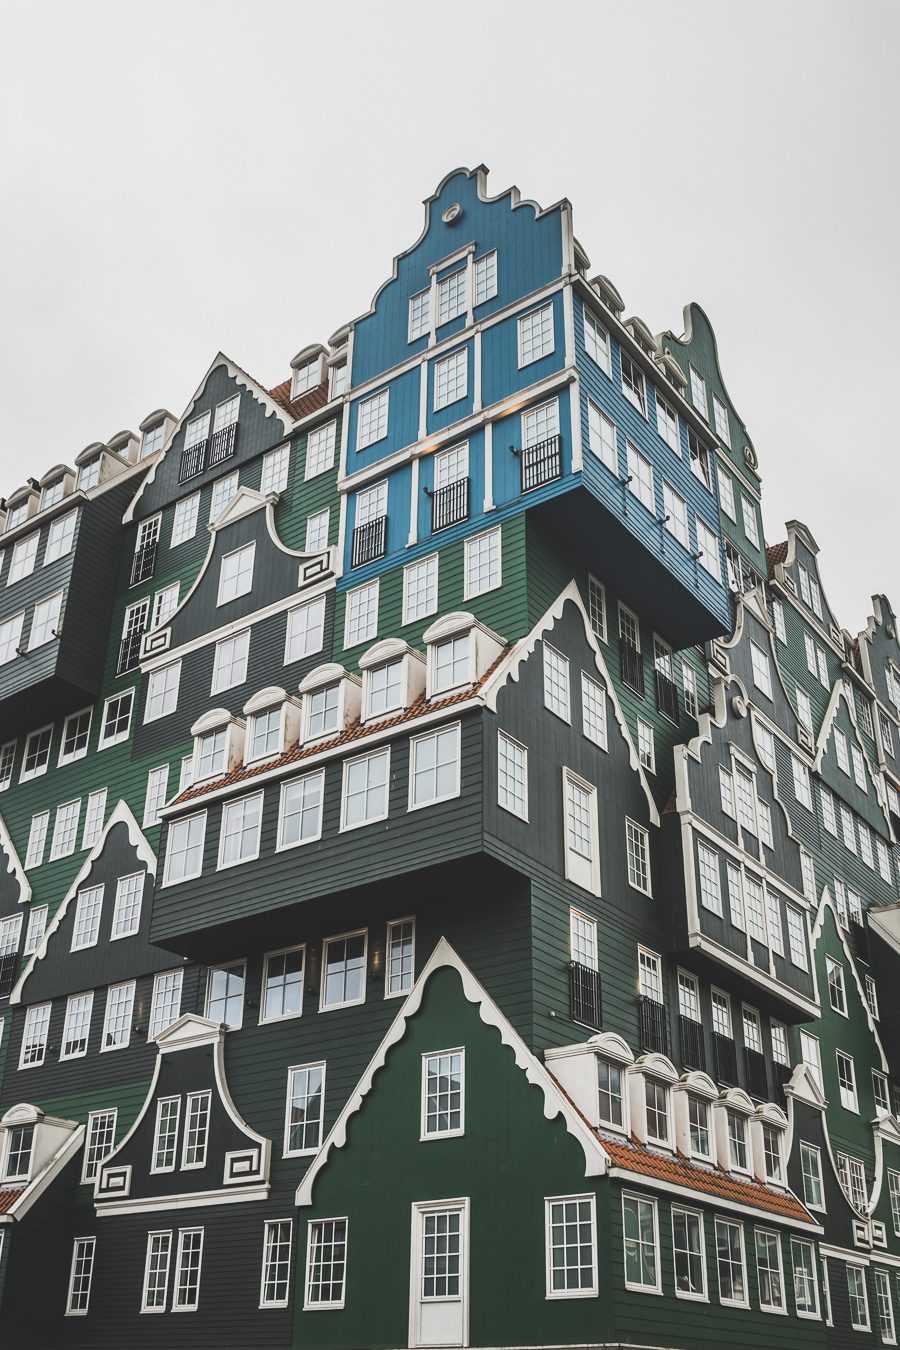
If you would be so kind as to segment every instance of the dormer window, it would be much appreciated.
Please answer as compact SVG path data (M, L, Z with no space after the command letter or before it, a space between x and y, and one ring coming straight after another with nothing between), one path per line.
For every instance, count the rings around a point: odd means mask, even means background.
M196 747L194 781L221 775L225 772L227 730L223 728L198 738Z
M64 495L65 481L64 477L59 477L51 483L47 485L42 489L41 502L41 509L45 509L58 503Z
M76 482L76 489L82 491L88 491L99 483L101 461L99 455L87 461L79 467Z
M303 706L301 740L308 742L339 734L359 718L361 706L361 682L357 677L349 675L343 666L336 663L327 663L311 671L298 686L303 698Z
M294 360L298 362L293 368L291 397L295 399L318 387L322 381L323 356L320 350L314 355L305 360L303 352Z
M709 1107L707 1102L690 1094L688 1100L688 1119L690 1152L692 1157L708 1160L712 1157L711 1135L709 1125Z
M338 731L339 721L340 688L337 683L315 691L307 695L307 738L313 739Z
M427 695L431 697L457 690L480 679L496 660L503 650L503 640L495 633L478 622L471 613L460 612L447 615L435 621L425 632L424 640L428 648L428 670Z
M22 524L28 519L29 507L27 500L8 508L6 522L5 531L9 532L15 529Z
M430 690L431 695L447 692L471 682L471 633L466 633L435 644L433 650L433 679Z
M193 783L222 776L239 763L243 753L244 726L233 717L227 709L217 708L209 711L192 726L191 733L195 738L192 779Z
M244 705L243 711L247 718L247 728L245 762L254 762L282 754L290 742L298 739L300 727L300 707L296 701L288 698L285 690L273 686L259 692Z
M140 454L141 460L145 459L161 448L165 432L165 422L160 422L155 426L143 432Z
M747 1137L747 1124L746 1117L733 1110L727 1110L727 1133L729 1162L732 1169L745 1172L750 1171Z
M403 664L400 659L367 672L366 681L366 717L370 718L400 708L403 700Z
M645 1081L646 1141L668 1146L670 1142L670 1134L669 1111L670 1091L669 1087L655 1079L648 1077Z
M600 1124L617 1130L624 1128L624 1106L623 1069L622 1065L598 1056L597 1063L599 1109Z
M784 1181L781 1145L781 1132L772 1126L764 1124L762 1129L764 1173L766 1180L780 1184Z
M34 1146L35 1124L9 1126L7 1133L7 1142L3 1167L3 1180L11 1182L23 1182L28 1180L30 1176Z
M250 719L248 729L247 762L279 753L281 747L281 730L282 712L280 708L274 708L258 714Z
M421 655L402 641L393 639L380 642L366 652L360 660L360 666L363 672L363 716L366 721L409 706L423 693L425 682L425 665Z
M330 372L330 380L329 399L332 400L342 396L347 385L347 362L344 361L331 367Z

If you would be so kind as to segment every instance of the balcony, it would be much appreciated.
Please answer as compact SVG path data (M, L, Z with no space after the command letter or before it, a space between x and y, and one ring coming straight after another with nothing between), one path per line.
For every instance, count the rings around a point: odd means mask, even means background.
M143 545L136 550L132 563L129 586L134 586L150 578L154 575L156 559L158 550L158 542L154 540Z
M679 706L677 685L657 668L655 672L657 707L662 714L677 725L679 721Z
M137 667L140 659L141 644L145 629L141 627L125 635L121 640L117 664L116 674L121 675Z
M623 683L643 697L645 690L643 655L630 643L622 639L620 643L620 672Z
M466 477L435 490L432 495L432 533L436 533L468 519L470 507L470 479Z
M744 1051L747 1089L751 1096L763 1100L769 1100L769 1090L767 1066L765 1056L760 1052L745 1047Z
M572 1021L586 1026L594 1030L599 1030L601 1026L602 1005L601 1000L601 981L599 972L581 963L573 961L569 963L570 1016Z
M13 952L0 957L0 998L8 997L13 987L17 965L17 953Z
M668 1035L665 1004L642 995L639 999L640 1045L642 1052L668 1055Z
M210 440L207 438L183 449L179 469L179 483L182 483L202 473L206 466L206 455Z
M713 1032L712 1036L715 1077L719 1085L734 1087L738 1085L737 1062L735 1042L732 1038L718 1032Z
M557 434L533 445L525 447L521 450L521 492L526 493L562 477L562 458L561 437Z
M357 567L386 556L387 518L386 514L359 526L353 530L352 544L351 567Z
M679 1018L682 1064L685 1069L698 1070L705 1072L706 1068L703 1029L702 1023L682 1015Z
M238 422L234 422L212 433L208 459L208 468L220 463L234 454L236 445Z

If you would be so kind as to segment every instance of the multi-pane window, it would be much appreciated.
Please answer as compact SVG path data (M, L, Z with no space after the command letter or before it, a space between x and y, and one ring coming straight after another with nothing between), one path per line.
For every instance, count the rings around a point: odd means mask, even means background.
M649 834L647 830L626 817L626 840L628 881L630 885L647 895L651 894L651 885L649 843Z
M569 661L546 642L542 643L543 651L543 686L545 707L567 722L570 720Z
M678 971L678 999L680 1015L694 1021L700 1021L699 989L697 981L694 977L683 971Z
M522 438L524 447L534 447L547 441L559 433L559 415L558 400L553 399L525 412L522 416Z
M840 1099L843 1107L851 1112L858 1112L858 1103L855 1076L855 1067L852 1057L839 1050L836 1053L836 1060Z
M265 1221L264 1232L260 1301L260 1308L287 1307L289 1302L291 1265L292 1221L287 1220Z
M820 1090L824 1090L821 1057L821 1048L818 1038L810 1033L801 1029L800 1034L801 1059L812 1075Z
M673 1206L672 1215L675 1288L676 1296L703 1299L706 1295L706 1272L702 1215L696 1212Z
M779 1236L771 1231L755 1229L755 1245L760 1307L764 1309L781 1311L785 1311L785 1296L782 1267L781 1246Z
M174 712L177 706L181 669L181 659L151 672L149 676L144 717L145 722L156 720Z
M727 1132L730 1166L738 1171L749 1171L749 1152L747 1136L747 1122L744 1116L734 1111L727 1111Z
M853 775L856 785L864 792L868 792L868 781L865 761L862 752L856 744L851 746L851 756L853 768Z
M453 1136L462 1134L464 1129L464 1051L460 1049L423 1055L422 1070L422 1118L421 1133L423 1139L441 1136Z
M889 1345L896 1345L896 1333L889 1273L883 1270L874 1270L874 1277L875 1297L882 1342Z
M412 738L410 744L410 784L409 803L410 809L438 802L458 795L460 788L460 725L453 726Z
M731 1040L733 1034L732 1027L730 1001L729 996L714 988L711 992L712 1024L713 1032Z
M152 1040L179 1018L181 1010L181 1000L183 977L183 969L178 969L156 974L154 980L148 1031L148 1040Z
M847 1263L847 1280L851 1325L854 1330L867 1331L871 1329L869 1315L865 1268Z
M282 849L306 843L319 838L321 834L324 779L324 770L282 784L278 832L278 848Z
M688 1121L690 1152L692 1157L697 1157L708 1160L711 1156L711 1140L709 1120L709 1106L707 1102L697 1097L688 1096Z
M88 1117L86 1131L81 1182L88 1183L95 1181L100 1165L111 1152L114 1146L117 1117L117 1109L91 1112Z
M612 373L611 345L609 336L605 329L600 326L589 312L585 308L584 312L584 337L585 349L588 355L609 377Z
M131 936L139 932L144 884L146 873L142 872L118 878L111 932L111 940Z
M497 252L494 250L474 260L473 277L474 294L473 302L476 307L497 295L498 288L497 275Z
M224 639L215 645L211 693L216 694L245 683L247 679L250 639L250 630L246 630L238 635Z
M402 621L405 625L436 612L438 603L438 554L434 554L406 566L403 573L403 614Z
M311 430L308 437L304 478L308 480L332 468L334 463L337 423L334 419ZM378 397L384 398L385 429L386 431L387 399L387 392Z
M617 1128L624 1128L624 1098L623 1071L621 1066L599 1057L597 1061L598 1077L599 1111L600 1123Z
M289 480L290 464L290 445L284 445L269 452L263 457L261 474L260 489L261 493L265 495L274 492L281 493L287 488Z
M655 1201L640 1196L624 1193L623 1198L623 1226L626 1288L657 1291L660 1286L658 1233L657 1228L657 1207Z
M590 574L588 580L588 611L591 627L596 637L603 642L607 642L607 619L605 586Z
M15 659L18 652L25 615L23 611L0 624L0 664L5 664Z
M292 378L291 397L295 399L309 392L318 386L321 382L322 366L321 356L317 355L311 359L302 363L294 368Z
M699 559L701 565L717 582L721 582L721 566L720 551L721 545L719 537L698 515L696 519L696 528Z
M9 1129L3 1168L3 1179L7 1181L20 1181L29 1179L31 1168L34 1144L35 1128L33 1124L15 1126Z
M773 1059L776 1063L787 1066L790 1064L790 1055L786 1027L781 1023L773 1020L770 1027Z
M345 830L355 828L385 818L388 813L388 786L390 750L386 748L345 762L343 768L342 813L341 828Z
M362 449L382 439L387 435L388 424L389 390L383 390L360 403L358 409L358 425L357 448Z
M758 1012L745 1005L742 1009L742 1026L745 1046L750 1050L761 1054L763 1050L761 1026Z
M772 1126L763 1123L762 1131L765 1180L781 1184L784 1179L784 1168L782 1156L782 1150L781 1131Z
M196 492L176 502L173 516L170 546L175 547L189 540L195 536L197 528L200 502L200 493Z
M657 392L656 401L657 429L661 437L677 454L681 454L680 432L678 415L666 401Z
M430 329L430 289L426 289L410 297L409 302L408 325L408 340L411 342L429 333Z
M743 829L754 835L759 834L756 809L756 798L755 783L753 777L739 765L735 765L734 780L738 818L739 822Z
M769 944L774 954L784 956L784 948L781 909L781 902L778 896L771 891L766 891L766 898L768 933Z
M735 927L745 931L747 926L744 897L743 874L737 866L730 862L726 862L726 870L730 918Z
M800 1149L801 1170L804 1202L811 1207L820 1209L824 1207L820 1149L801 1140Z
M755 549L760 547L757 512L755 504L745 494L741 492L741 501L742 519L746 536Z
M276 706L254 715L249 722L245 756L247 761L253 761L268 758L278 753L282 747L282 707Z
M498 735L498 802L500 806L523 819L528 818L527 785L527 748L501 732Z
M107 699L105 703L99 749L107 748L128 739L134 693L132 688L120 694Z
M16 747L16 740L4 743L0 749L0 791L6 791L10 786L12 781Z
M49 765L52 736L52 727L42 728L29 734L26 740L22 766L20 773L20 781L27 781L45 773Z
M876 983L872 976L868 974L864 974L863 979L865 1000L872 1018L878 1021L879 1015Z
M808 971L808 961L805 922L802 912L788 903L785 907L785 915L788 938L788 946L791 962L798 968L804 971Z
M843 968L841 964L830 956L826 956L826 969L830 1003L832 1008L844 1016L848 1015Z
M367 935L364 931L327 939L324 945L320 1003L320 1009L338 1008L360 1003L365 1000Z
M519 356L518 363L521 368L554 352L553 307L551 303L522 317L518 320L518 346Z
M66 1315L83 1315L88 1312L96 1239L92 1237L82 1237L74 1239L66 1308Z
M689 548L688 516L686 502L669 484L663 481L663 500L665 515L664 521L666 528L685 548Z
M33 907L29 914L23 953L27 956L33 954L41 943L46 927L48 919L48 905Z
M257 858L259 853L262 818L263 792L258 792L225 804L222 811L218 863L218 868L226 868Z
M205 1015L211 1020L224 1025L232 1030L242 1026L245 994L246 974L244 961L231 964L213 968L209 971L207 989Z
M199 876L202 869L206 822L206 813L202 812L187 818L171 822L168 835L164 880L164 884L172 884Z
M595 866L597 861L595 845L596 825L596 789L566 770L564 777L564 785L566 874L569 879L586 888L599 892L599 878Z
M499 587L502 580L501 541L501 529L497 528L483 534L467 539L464 546L465 560L465 598L470 599Z
M217 598L217 605L223 605L252 591L256 542L252 542L225 555L221 558Z
M387 928L386 975L385 997L388 997L408 992L412 987L414 980L415 934L415 922L413 918L390 921Z
M608 749L607 728L606 697L603 687L596 681L582 672L581 679L582 705L582 728L585 736L604 750Z
M63 596L63 592L59 592L39 602L35 606L29 640L29 650L33 650L59 636L60 618Z
M888 1170L889 1194L893 1229L895 1236L900 1236L900 1172L893 1170Z
M436 411L444 408L466 397L468 390L468 350L464 348L442 359L435 362L434 375L434 406Z
M174 1279L172 1306L172 1311L194 1311L198 1308L203 1241L203 1229L181 1229L179 1233Z
M768 654L754 642L750 641L753 684L767 697L772 699L772 681Z
M63 765L83 758L87 752L92 720L92 709L87 709L81 712L73 714L66 718L63 730L62 742L59 754L59 764Z
M642 766L651 772L655 772L655 753L654 730L651 724L638 716L637 723L638 757Z
M744 1251L743 1228L740 1223L717 1218L715 1222L715 1232L719 1290L720 1299L723 1303L743 1305L747 1304L746 1277Z
M437 282L437 326L441 326L465 313L467 304L466 297L467 270L464 265Z
M401 659L368 669L365 676L366 699L365 715L368 719L402 707L404 702L403 660Z
M588 399L588 444L592 453L613 473L618 473L618 451L615 425L610 418L595 405L592 401Z
M796 799L809 810L813 811L812 791L809 771L806 765L795 756L791 756L794 792Z
M9 573L7 579L8 586L30 575L34 570L40 534L38 530L16 543L13 549Z
M629 476L629 490L652 514L656 512L654 471L652 464L631 442L626 442L628 472Z
M172 1243L172 1231L148 1233L141 1308L141 1312L161 1312L165 1310Z
M471 677L470 658L472 650L471 634L465 633L435 644L433 648L433 676L431 693L436 694L448 691L470 682Z
M736 820L737 815L734 791L734 781L732 773L723 766L719 764L719 779L721 806L724 814Z
M266 955L264 966L261 1021L272 1021L300 1015L302 1008L304 959L304 948L300 946Z
M305 552L312 553L323 551L328 545L330 522L330 509L326 508L312 514L308 517L305 537Z
M595 1222L595 1201L593 1196L573 1196L546 1200L547 1277L546 1292L548 1298L597 1293L598 1285Z
M732 520L736 522L736 512L733 480L723 469L718 470L718 482L720 503L723 510Z
M348 1219L312 1220L309 1225L309 1238L306 1275L305 1306L322 1308L329 1307L338 1308L343 1307L347 1261Z
M286 1155L316 1152L321 1144L324 1116L324 1101L325 1063L317 1063L293 1067L288 1070L287 1103L284 1151Z
M669 1086L647 1076L645 1080L645 1112L647 1141L665 1145L669 1143Z
M60 1055L61 1060L84 1056L87 1051L93 1002L93 991L68 997Z
M761 842L770 848L774 848L774 841L771 809L768 803L762 799L757 799L757 812L759 827L759 835Z
M101 1051L123 1049L129 1045L132 1028L132 1016L135 994L134 980L112 986L108 988L101 1047Z
M104 885L80 889L77 894L71 950L76 951L95 945L98 938L104 891Z
M78 512L71 511L51 522L48 532L44 558L44 566L68 554L71 550L73 545Z
M855 828L853 816L849 809L840 803L840 813L843 842L848 849L855 854L857 852Z
M877 1111L881 1114L889 1114L891 1109L888 1079L886 1075L873 1069L872 1074L874 1099Z
M646 391L644 374L640 368L628 354L622 351L621 358L622 389L625 398L646 418Z
M238 490L239 484L239 475L237 470L219 479L213 484L210 502L210 521L216 520Z
M705 487L708 491L712 492L712 484L709 460L709 453L706 447L701 442L693 428L688 427L688 441L690 468L693 474Z
M691 398L693 405L704 420L708 421L708 405L706 381L692 365L689 367L690 377Z
M861 1161L839 1151L836 1156L836 1161L838 1177L845 1194L858 1211L865 1212L867 1206L868 1194L863 1165Z
M76 846L81 806L81 800L65 803L57 807L50 853L51 860L69 855L74 852Z
M800 722L810 730L813 728L812 713L812 705L809 696L801 686L797 685L795 691L798 715Z
M349 648L371 640L377 634L378 620L379 584L377 579L346 593L346 602L344 638L344 647Z
M834 797L824 785L819 784L819 792L822 818L826 831L837 837L837 817Z
M320 651L324 642L325 600L323 596L289 610L287 617L284 663L288 664ZM351 591L348 595L348 615L350 604L350 597L359 593ZM377 610L377 583L375 583L375 602Z
M156 1116L151 1172L161 1172L174 1170L176 1157L176 1149L181 1107L181 1097L158 1098Z
M188 1093L186 1100L185 1113L185 1123L181 1169L203 1168L206 1162L210 1121L211 1095L210 1091Z

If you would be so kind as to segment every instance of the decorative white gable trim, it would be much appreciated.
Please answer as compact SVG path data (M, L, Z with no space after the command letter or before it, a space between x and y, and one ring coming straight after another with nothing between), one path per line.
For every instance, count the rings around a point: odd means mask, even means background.
M0 816L0 846L8 858L7 872L14 875L19 885L19 903L23 904L29 902L32 896L32 889L14 844L2 816Z
M59 928L65 915L77 892L89 875L92 865L103 851L107 837L114 826L122 822L126 827L130 843L150 875L155 877L157 864L156 855L128 805L124 800L120 799L71 884L53 918L45 931L40 944L21 973L10 995L10 1005L20 1003L25 983L38 962L45 958L50 940Z
M537 644L562 616L567 603L573 603L581 614L585 637L594 654L596 669L603 679L621 735L628 749L630 766L639 778L647 800L651 823L660 825L659 812L635 746L604 657L591 625L589 616L576 582L572 579L526 637L516 644L501 662L480 691L486 706L496 713L499 691L510 679L517 682L522 665L535 651Z
M296 1204L301 1207L312 1205L315 1179L327 1162L332 1150L345 1147L349 1120L359 1110L370 1091L377 1071L384 1066L389 1050L404 1038L407 1023L420 1009L425 988L430 977L439 969L450 968L459 974L466 999L477 1006L482 1021L499 1031L502 1043L513 1050L516 1064L525 1074L528 1081L542 1090L544 1097L544 1116L548 1121L562 1115L569 1133L581 1144L585 1159L585 1177L598 1176L605 1172L608 1159L589 1127L564 1096L552 1076L533 1054L480 982L463 962L446 939L442 936L362 1076L307 1171L296 1192Z

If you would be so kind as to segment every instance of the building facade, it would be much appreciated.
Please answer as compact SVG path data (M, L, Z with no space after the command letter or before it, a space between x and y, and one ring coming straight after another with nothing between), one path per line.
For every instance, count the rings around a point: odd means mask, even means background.
M757 454L724 385L713 330L698 305L686 309L684 334L653 334L587 260L567 200L543 209L513 190L491 197L484 168L451 172L425 204L424 228L361 316L294 357L289 379L269 390L219 353L180 418L162 410L5 498L0 576L0 1334L9 1347L539 1347L858 1346L895 1343L900 1307L900 901L900 646L890 601L877 595L867 628L854 638L829 609L814 535L798 520L766 547Z

